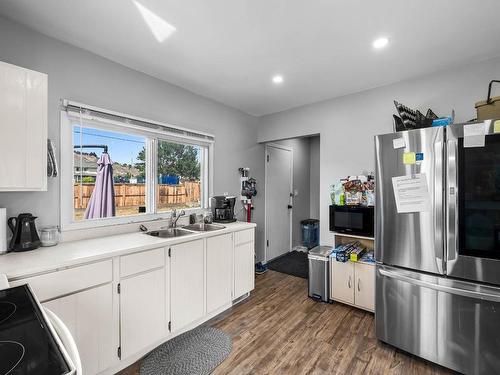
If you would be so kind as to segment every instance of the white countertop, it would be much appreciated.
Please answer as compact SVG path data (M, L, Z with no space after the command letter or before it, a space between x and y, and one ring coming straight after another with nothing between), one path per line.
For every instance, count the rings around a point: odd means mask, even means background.
M17 279L65 268L94 261L154 248L167 246L194 240L256 227L256 223L236 222L223 225L227 228L220 230L208 232L197 232L192 234L174 238L164 238L154 237L140 232L75 241L64 242L52 247L41 247L35 250L24 252L11 253L0 255L0 274L5 274L9 280Z

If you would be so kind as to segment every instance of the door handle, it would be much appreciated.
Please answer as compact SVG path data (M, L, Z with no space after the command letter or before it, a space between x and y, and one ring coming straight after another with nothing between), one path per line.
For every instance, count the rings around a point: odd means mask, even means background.
M351 289L352 284L351 277L352 276L349 276L348 283L348 288Z
M458 195L457 166L458 145L456 141L448 141L447 146L447 185L448 189L446 189L447 193L446 220L446 240L447 248L448 272L453 269L454 262L457 258L458 244Z
M442 285L419 279L401 273L397 271L391 271L383 269L379 269L379 273L384 276L412 284L447 293L458 295L464 297L490 301L495 302L500 302L500 289L497 291L492 289L492 287L488 287L489 291L485 292L478 291L460 288L447 285Z
M360 280L358 277L357 288L358 292L360 292Z
M443 154L444 146L442 140L434 143L434 167L436 178L433 186L434 202L434 207L433 224L435 235L434 245L437 269L439 273L443 273L444 244L443 237L445 235L443 229L444 224L443 217L443 188L446 180L442 172L443 166ZM438 134L444 134L441 130Z

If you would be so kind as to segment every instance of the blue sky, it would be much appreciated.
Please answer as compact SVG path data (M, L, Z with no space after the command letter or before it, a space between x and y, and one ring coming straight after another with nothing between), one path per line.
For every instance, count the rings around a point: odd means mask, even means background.
M106 131L87 127L82 127L82 143L88 145L93 144L104 145L108 145L108 152L112 161L114 162L132 164L136 163L138 155L145 145L146 140L142 137L120 133L110 131ZM75 146L80 145L80 126L76 123L73 128L73 143ZM102 149L83 149L84 152L95 152L98 156L102 153Z

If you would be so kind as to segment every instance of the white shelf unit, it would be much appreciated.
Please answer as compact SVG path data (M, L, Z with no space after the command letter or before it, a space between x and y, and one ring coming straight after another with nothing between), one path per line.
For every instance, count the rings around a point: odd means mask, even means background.
M333 258L331 258L330 265L330 299L372 312L374 311L375 299L375 264L361 261L357 262L348 261L346 262L338 262ZM373 250L374 246L374 237L369 237L334 232L334 243L335 247L357 240L369 250Z

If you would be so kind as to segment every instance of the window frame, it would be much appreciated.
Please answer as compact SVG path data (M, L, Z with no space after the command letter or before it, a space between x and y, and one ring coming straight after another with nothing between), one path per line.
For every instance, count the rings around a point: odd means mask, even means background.
M146 213L126 216L82 220L74 221L73 168L73 126L76 121L80 121L79 114L71 113L63 108L60 114L61 154L60 163L60 185L61 195L60 223L62 231L96 228L115 225L138 223L171 218L171 211L157 212L156 201L157 177L157 150L158 140L189 145L193 145L201 147L202 152L200 164L201 168L200 174L201 190L200 195L201 207L185 209L187 214L199 212L209 207L209 197L213 189L213 156L214 140L204 139L170 133L161 131L161 127L167 127L190 133L205 135L214 139L213 135L166 124L120 113L105 110L95 107L81 105L82 108L87 108L101 112L149 123L160 126L158 130L146 128L110 119L93 116L86 113L81 113L83 127L92 127L104 130L121 132L146 138Z

